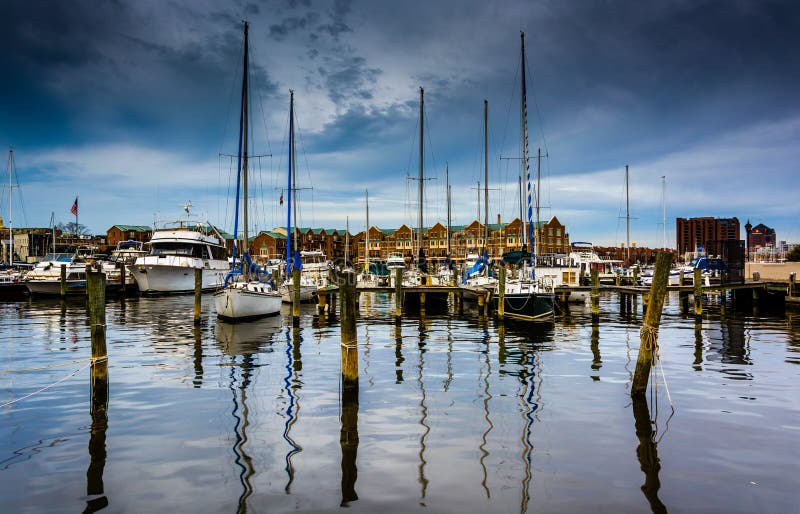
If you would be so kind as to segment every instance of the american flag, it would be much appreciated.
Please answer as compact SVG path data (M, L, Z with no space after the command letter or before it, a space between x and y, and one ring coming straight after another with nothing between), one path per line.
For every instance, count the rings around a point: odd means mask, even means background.
M76 197L74 202L70 210L71 213L75 216L79 215L78 214L78 197Z

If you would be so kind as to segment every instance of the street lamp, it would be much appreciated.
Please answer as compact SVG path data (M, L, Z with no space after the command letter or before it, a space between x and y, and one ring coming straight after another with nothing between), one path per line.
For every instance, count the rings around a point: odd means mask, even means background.
M750 236L752 228L752 226L748 219L745 225L746 235L746 249L747 253L746 254L746 258L749 263L750 259Z

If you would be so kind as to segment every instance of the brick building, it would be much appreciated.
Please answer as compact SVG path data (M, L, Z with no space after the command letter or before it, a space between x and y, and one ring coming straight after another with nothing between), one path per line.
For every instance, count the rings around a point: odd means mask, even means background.
M120 241L138 241L144 243L149 242L152 237L153 229L148 226L126 225L115 225L107 230L106 237L106 244L111 248L115 248Z
M676 218L676 245L679 255L705 252L710 243L724 241L740 241L740 224L737 217L729 218L697 217L695 218Z
M775 230L767 226L762 223L752 227L749 236L749 247L752 251L759 248L766 247L776 247L776 237Z

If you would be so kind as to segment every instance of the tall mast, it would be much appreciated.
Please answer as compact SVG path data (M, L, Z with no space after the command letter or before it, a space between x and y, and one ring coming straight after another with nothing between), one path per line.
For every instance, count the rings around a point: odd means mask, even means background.
M346 268L349 261L349 216L347 216L346 218L346 222L345 245L345 266Z
M289 148L289 160L288 158L289 167L287 191L287 220L286 243L286 265L287 273L291 268L291 261L292 239L294 235L292 224L292 209L294 188L293 187L293 164L294 160L293 149L293 135L294 131L293 122L294 117L293 110L293 90L290 91Z
M666 216L666 191L665 176L661 176L662 182L662 207L663 229L663 249L666 250L667 248L667 239Z
M243 198L243 237L242 254L247 253L249 249L248 216L248 140L249 130L248 125L249 105L248 98L249 94L248 83L248 23L244 22L244 54L242 100L243 135L242 146L242 166L241 170L242 174ZM243 267L243 273L246 278L248 274L249 267Z
M291 137L291 176L292 183L291 196L293 197L292 202L293 209L292 218L297 225L297 200L296 195L297 191L296 170L296 144L294 132L294 127L293 92L292 90L291 99L291 114L292 118L291 129L292 130ZM293 231L295 254L300 251L297 238L298 236L297 231Z
M450 238L451 226L451 189L449 183L449 163L446 162L446 190L447 212L447 251L447 255L449 259L451 252L451 242Z
M630 223L629 200L629 168L626 164L625 173L625 181L626 203L626 265L630 263Z
M419 163L418 206L418 242L419 246L417 263L419 267L420 258L423 254L423 217L424 173L424 89L420 86L420 118Z
M484 248L484 252L488 251L489 238L488 215L488 101L486 98L484 101L484 221L485 227Z
M243 250L238 238L239 210L239 202L240 188L243 178L242 170L246 168L246 155L244 160L245 164L244 168L242 167L243 147L243 142L245 149L247 144L246 128L247 124L246 105L247 92L248 30L248 23L244 21L244 57L242 91L242 100L240 110L239 137L237 152L237 170L236 199L234 217L234 231L233 268L236 264L237 250L246 251L246 246ZM247 223L246 218L244 218L245 232ZM185 205L186 212L188 217L188 205ZM244 212L246 212L246 199L245 206ZM246 186L246 177L244 180Z
M365 247L365 272L369 273L369 235L370 230L369 219L369 210L368 189L365 189L366 207L366 224Z
M527 116L526 93L526 70L524 38L524 32L521 32L521 108L520 112L521 116L520 120L521 126L520 137L521 135L522 158L520 172L520 198L521 211L520 216L522 227L522 247L523 253L526 249L526 242L530 244L530 238L528 232L530 228L528 225L526 231L526 221L530 221L530 212L527 220L522 210L522 206L526 205L524 191L522 187L525 182L527 173L527 184L529 189L528 157L527 136ZM527 204L529 207L530 201L530 197L529 195ZM529 250L533 251L533 247Z
M9 188L9 201L8 216L9 232L8 261L9 265L13 265L13 227L12 206L13 208L12 199L12 192L13 184L12 180L13 170L13 149L9 149L8 162Z

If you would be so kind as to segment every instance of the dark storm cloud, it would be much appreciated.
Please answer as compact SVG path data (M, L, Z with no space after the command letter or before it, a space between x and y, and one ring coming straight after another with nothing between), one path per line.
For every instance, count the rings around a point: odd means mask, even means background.
M352 32L352 28L345 22L345 20L351 9L352 0L334 0L334 7L330 14L331 22L323 24L318 27L320 31L325 32L331 36L334 40L338 41L340 34L348 32Z
M373 98L372 88L381 70L369 67L366 60L362 57L347 54L338 56L325 57L325 66L320 66L317 70L331 99L335 104L340 105L347 100L368 100Z
M280 24L275 24L270 26L270 36L277 40L282 40L290 33L297 30L301 30L305 29L318 21L319 17L318 13L314 12L310 12L301 17L292 16L284 19Z

